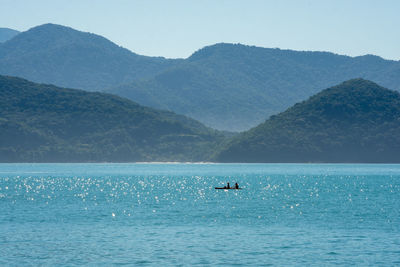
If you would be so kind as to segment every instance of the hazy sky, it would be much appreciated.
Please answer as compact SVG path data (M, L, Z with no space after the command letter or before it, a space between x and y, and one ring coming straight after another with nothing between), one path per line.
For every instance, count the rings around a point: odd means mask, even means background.
M0 0L0 27L6 27L23 31L35 26L49 22L69 26L78 30L92 32L103 36L120 45L140 54L152 56L177 57L187 57L201 47L220 42L240 43L265 47L274 47L298 50L314 50L327 51L354 56L366 54L375 54L388 59L400 60L400 0L278 0L274 1L256 0L134 0Z

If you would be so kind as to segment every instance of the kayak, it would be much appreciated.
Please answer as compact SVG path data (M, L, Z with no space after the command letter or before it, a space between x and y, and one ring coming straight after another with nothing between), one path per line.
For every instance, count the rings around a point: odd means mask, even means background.
M243 188L233 188L219 187L215 187L215 189L230 190L240 190Z

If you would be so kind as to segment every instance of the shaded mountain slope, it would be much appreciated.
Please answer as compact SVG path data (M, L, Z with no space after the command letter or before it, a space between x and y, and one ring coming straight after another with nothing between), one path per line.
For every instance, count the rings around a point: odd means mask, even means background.
M170 112L157 110L141 106L129 100L112 95L100 93L91 93L79 90L59 88L51 85L37 84L19 78L0 76L0 162L65 162L112 161L116 162L139 161L205 161L214 148L224 137L194 120Z
M137 78L149 77L175 63L175 61L161 58L141 56L121 47L98 35L75 30L71 28L53 24L45 24L31 29L0 45L0 74L17 76L38 82L54 84L60 86L92 90L97 90L133 81Z
M7 28L0 28L0 43L7 41L11 39L16 36L16 35L20 33L19 31Z
M150 79L146 79L107 90L108 91L129 98L146 105L171 110L194 118L214 128L220 129L241 131L257 125L270 115L275 114L323 89L343 81L356 77L370 79L392 89L400 90L400 62L387 60L376 56L348 57L325 52L308 52L263 48L233 44L217 44L199 50L179 65L170 68Z
M216 160L224 162L400 162L400 100L400 93L386 89L372 82L361 79L354 79L325 90L275 116L271 116L267 121L233 139L226 148L217 154Z

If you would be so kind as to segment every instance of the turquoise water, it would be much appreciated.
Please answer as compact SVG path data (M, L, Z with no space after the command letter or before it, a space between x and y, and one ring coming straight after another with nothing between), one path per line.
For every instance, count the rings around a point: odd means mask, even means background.
M246 164L0 164L0 265L22 266L31 265L86 265L99 266L120 265L163 266L174 265L301 266L357 265L362 266L400 266L400 165ZM226 182L239 183L243 190L215 190L214 186L223 186Z

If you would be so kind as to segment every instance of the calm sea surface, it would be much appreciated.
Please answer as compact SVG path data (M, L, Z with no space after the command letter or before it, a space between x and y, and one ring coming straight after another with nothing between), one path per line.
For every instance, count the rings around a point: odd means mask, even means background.
M0 265L22 266L89 265L93 266L126 265L159 266L174 265L301 266L355 265L362 266L400 266L400 165L248 164L0 164ZM226 182L239 183L243 190L215 190L214 186L223 186Z

